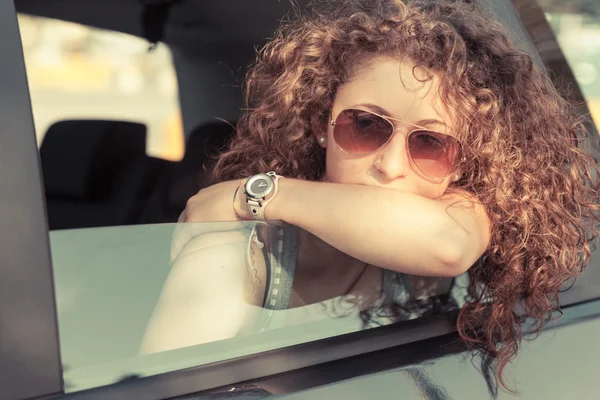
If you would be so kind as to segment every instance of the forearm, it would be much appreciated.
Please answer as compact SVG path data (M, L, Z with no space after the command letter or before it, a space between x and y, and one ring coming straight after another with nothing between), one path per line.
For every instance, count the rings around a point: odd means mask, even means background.
M358 259L374 265L415 275L432 276L453 276L461 273L465 266L461 265L461 247L465 242L465 232L447 212L447 206L438 201L398 190L358 185L335 184L287 179L281 179L279 192L267 208L267 219L279 219L309 231L334 247Z

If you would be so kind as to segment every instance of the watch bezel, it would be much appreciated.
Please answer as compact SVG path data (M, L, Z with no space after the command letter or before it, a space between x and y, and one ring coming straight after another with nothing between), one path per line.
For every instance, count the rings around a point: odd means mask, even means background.
M248 180L244 186L245 192L247 197L258 199L262 199L269 195L273 191L274 187L274 183L273 178L269 175L265 173L261 173L253 176ZM252 187L253 183L260 179L263 179L267 181L267 188L263 191L259 193L253 192Z

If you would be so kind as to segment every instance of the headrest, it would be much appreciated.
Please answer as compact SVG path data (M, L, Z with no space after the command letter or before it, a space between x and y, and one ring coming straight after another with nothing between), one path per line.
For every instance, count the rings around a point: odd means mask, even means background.
M235 127L229 123L221 121L214 121L202 125L195 128L189 136L186 142L185 152L182 162L193 162L197 163L201 160L203 162L209 160L212 155L216 155L223 150L228 141L235 132Z
M146 126L142 124L122 121L87 120L59 121L49 128L40 147L40 154L45 187L47 195L82 198L90 198L109 190L117 174L134 158L145 154L146 144Z
M216 155L223 151L228 141L236 131L233 125L225 122L217 121L204 124L194 129L187 140L184 157L181 161L174 166L173 180L170 186L168 196L170 204L185 205L186 201L200 189L204 186L205 175L210 174L203 171L203 166L210 163L212 155Z

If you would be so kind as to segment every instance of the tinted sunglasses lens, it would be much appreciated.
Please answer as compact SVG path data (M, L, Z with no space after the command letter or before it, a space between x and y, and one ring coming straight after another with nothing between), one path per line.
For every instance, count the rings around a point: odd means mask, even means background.
M459 158L460 145L457 139L452 136L446 134L425 130L418 130L410 133L408 139L409 153L414 163L421 172L427 176L434 178L445 178L454 172L457 168L457 162Z
M341 112L336 119L334 126L333 136L339 147L348 154L357 155L367 154L376 150L385 144L394 132L394 127L390 122L381 117L367 111L350 109Z

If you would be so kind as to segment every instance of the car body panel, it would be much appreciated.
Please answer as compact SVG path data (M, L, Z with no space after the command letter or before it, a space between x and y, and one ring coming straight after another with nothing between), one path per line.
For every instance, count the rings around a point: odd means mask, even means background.
M507 382L511 388L518 391L518 397L501 389L498 396L499 400L520 399L563 399L596 400L600 391L600 382L598 378L600 350L600 341L597 336L600 331L600 318L596 318L572 324L547 331L534 341L522 343L518 357L507 368ZM308 399L314 400L338 398L350 400L371 398L384 399L430 399L434 400L467 399L485 399L490 397L483 377L474 366L469 355L463 353L445 357L420 365L358 378L280 397L287 400ZM596 313L600 315L600 303L595 304Z

